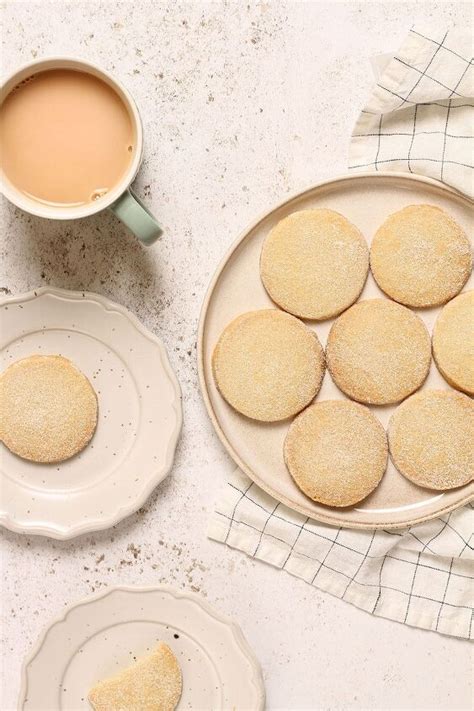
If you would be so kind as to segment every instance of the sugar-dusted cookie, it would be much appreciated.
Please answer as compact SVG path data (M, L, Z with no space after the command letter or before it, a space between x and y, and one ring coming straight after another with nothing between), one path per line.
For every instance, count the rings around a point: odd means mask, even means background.
M380 288L389 296L399 302L412 307L429 307L445 303L460 291L469 277L472 267L471 249L468 238L461 227L446 213L440 208L430 205L411 205L389 216L378 230L372 242L370 253L370 263L372 272Z
M182 694L182 679L181 672L177 659L169 647L161 641L151 654L141 658L134 664L117 674L96 684L89 693L88 698L94 711L174 711Z
M428 374L431 358L430 336L422 320L410 310L392 301L385 299L374 299L360 302L351 307L333 323L328 337L326 354L328 368L337 386L352 399L365 403L378 405L394 403L403 399L420 387Z
M388 429L390 453L394 464L400 473L418 485L437 490L451 489L469 483L474 477L474 404L468 396L452 391L424 390L409 398L399 406L391 418Z
M223 331L213 353L212 364L215 381L220 392L227 402L239 412L253 419L270 422L286 419L302 410L315 396L320 388L325 366L323 350L315 333L294 317L278 310L270 309L248 312L234 319Z
M330 318L340 313L354 302L361 293L368 273L369 257L368 246L360 231L343 216L329 209L311 209L292 213L276 225L266 237L261 253L260 268L262 281L270 297L283 309L301 318L321 320Z
M388 450L386 435L383 426L367 407L345 400L321 401L309 407L297 416L290 427L284 445L284 454L286 465L297 486L312 500L331 506L340 507L353 505L368 496L378 485L386 469Z
M65 460L82 450L91 439L96 428L98 407L96 394L89 381L68 359L55 355L34 355L13 363L0 375L0 438L11 451L20 457L37 462L57 462Z
M434 327L432 340L434 357L439 370L447 382L454 387L474 396L474 290L459 295L447 304L440 313Z

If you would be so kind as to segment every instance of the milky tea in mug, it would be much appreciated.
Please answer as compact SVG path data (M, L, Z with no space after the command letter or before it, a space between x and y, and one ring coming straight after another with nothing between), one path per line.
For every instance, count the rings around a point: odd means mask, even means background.
M127 106L113 88L96 76L76 69L61 68L41 71L20 82L7 96L0 109L0 141L2 170L14 187L26 196L43 204L67 207L86 205L100 198L121 182L130 166L136 139L134 125Z

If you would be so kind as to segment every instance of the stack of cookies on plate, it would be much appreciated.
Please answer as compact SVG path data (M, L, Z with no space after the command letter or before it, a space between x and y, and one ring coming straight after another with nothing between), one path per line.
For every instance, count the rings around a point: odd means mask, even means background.
M244 416L267 423L293 418L284 441L284 460L297 486L312 500L329 506L347 507L362 501L378 486L386 469L389 451L398 472L419 486L442 491L465 485L474 478L474 465L471 442L474 431L474 406L468 394L474 394L474 291L460 293L473 270L469 240L459 225L444 211L432 205L411 205L389 216L376 232L370 250L361 232L342 215L329 209L309 209L290 214L273 227L264 240L260 261L260 274L265 289L278 308L246 312L232 321L223 331L215 347L212 364L215 383L226 402ZM430 370L432 349L436 364L447 384L447 390L420 389ZM341 400L316 400L326 369L341 392ZM370 268L383 295L376 299L359 301ZM319 322L334 319L324 351L317 335L304 321ZM413 309L428 309L445 304L430 334L423 320ZM388 436L377 416L377 408L400 403L389 422Z

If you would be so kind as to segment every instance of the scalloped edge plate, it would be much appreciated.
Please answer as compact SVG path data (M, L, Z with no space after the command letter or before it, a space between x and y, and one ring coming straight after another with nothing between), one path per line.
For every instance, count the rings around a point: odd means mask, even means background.
M143 326L137 318L125 308L98 294L44 287L16 296L10 296L0 301L1 328L0 353L4 365L34 353L60 353L72 359L91 381L98 393L99 403L98 428L90 444L78 455L58 465L36 464L17 457L1 444L0 479L2 502L0 509L0 525L17 533L45 535L61 540L110 527L140 508L154 489L170 472L182 424L181 391L162 342Z
M157 633L173 650L183 670L183 692L177 711L187 708L238 709L249 711L264 711L265 691L260 666L238 625L214 609L195 594L177 592L168 587L149 587L117 586L73 604L44 630L22 665L18 710L49 711L91 709L86 699L90 687L105 675L115 672L132 661L125 652L130 647L129 655L139 656L155 642ZM203 692L206 675L218 683ZM202 706L208 690L212 703Z

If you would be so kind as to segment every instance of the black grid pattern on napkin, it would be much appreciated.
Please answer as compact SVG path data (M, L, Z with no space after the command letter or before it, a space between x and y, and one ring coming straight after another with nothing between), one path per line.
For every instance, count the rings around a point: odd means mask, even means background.
M364 603L358 605L370 612L408 623L451 634L450 623L455 615L459 636L472 639L474 611L471 600L466 603L458 593L459 587L474 590L474 573L465 565L474 550L474 532L467 536L452 523L453 512L437 520L437 530L430 527L425 534L420 526L399 531L375 530L370 533L326 526L294 513L265 494L239 471L228 485L233 492L232 499L227 507L221 504L216 514L225 525L220 536L210 536L244 551L252 557L273 563L293 574L298 575L298 561L303 560L306 573L302 576L311 584L331 592L352 603L363 591ZM449 533L456 541L457 557L451 558L440 555L436 544ZM414 548L408 551L398 544L402 540L412 540ZM425 605L429 605L429 620L420 625L418 617L425 614ZM269 559L267 545L273 552L278 551L278 561ZM387 614L387 608L396 608L396 614ZM468 511L474 511L471 503ZM307 540L303 545L303 534Z
M470 122L474 126L474 102L459 91L461 85L468 80L468 73L474 71L473 56L464 56L445 45L448 31L440 41L412 29L411 33L427 45L425 65L420 68L398 56L393 57L393 61L402 65L408 74L403 92L398 86L388 87L384 78L377 85L378 91L386 94L388 99L399 99L396 103L389 101L386 112L378 113L369 105L362 113L373 117L364 129L355 132L352 138L365 141L364 159L351 164L350 169L371 169L377 171L392 168L430 175L446 182L446 173L458 169L473 170L474 166L472 161L474 136L457 130L455 117L458 110L471 111L473 116ZM429 88L437 99L429 102L421 100ZM403 130L400 129L399 111L403 113ZM446 80L446 76L455 77L449 85ZM429 135L433 138L428 142L425 137ZM430 125L430 130L423 130L426 125ZM433 107L439 108L435 114Z

